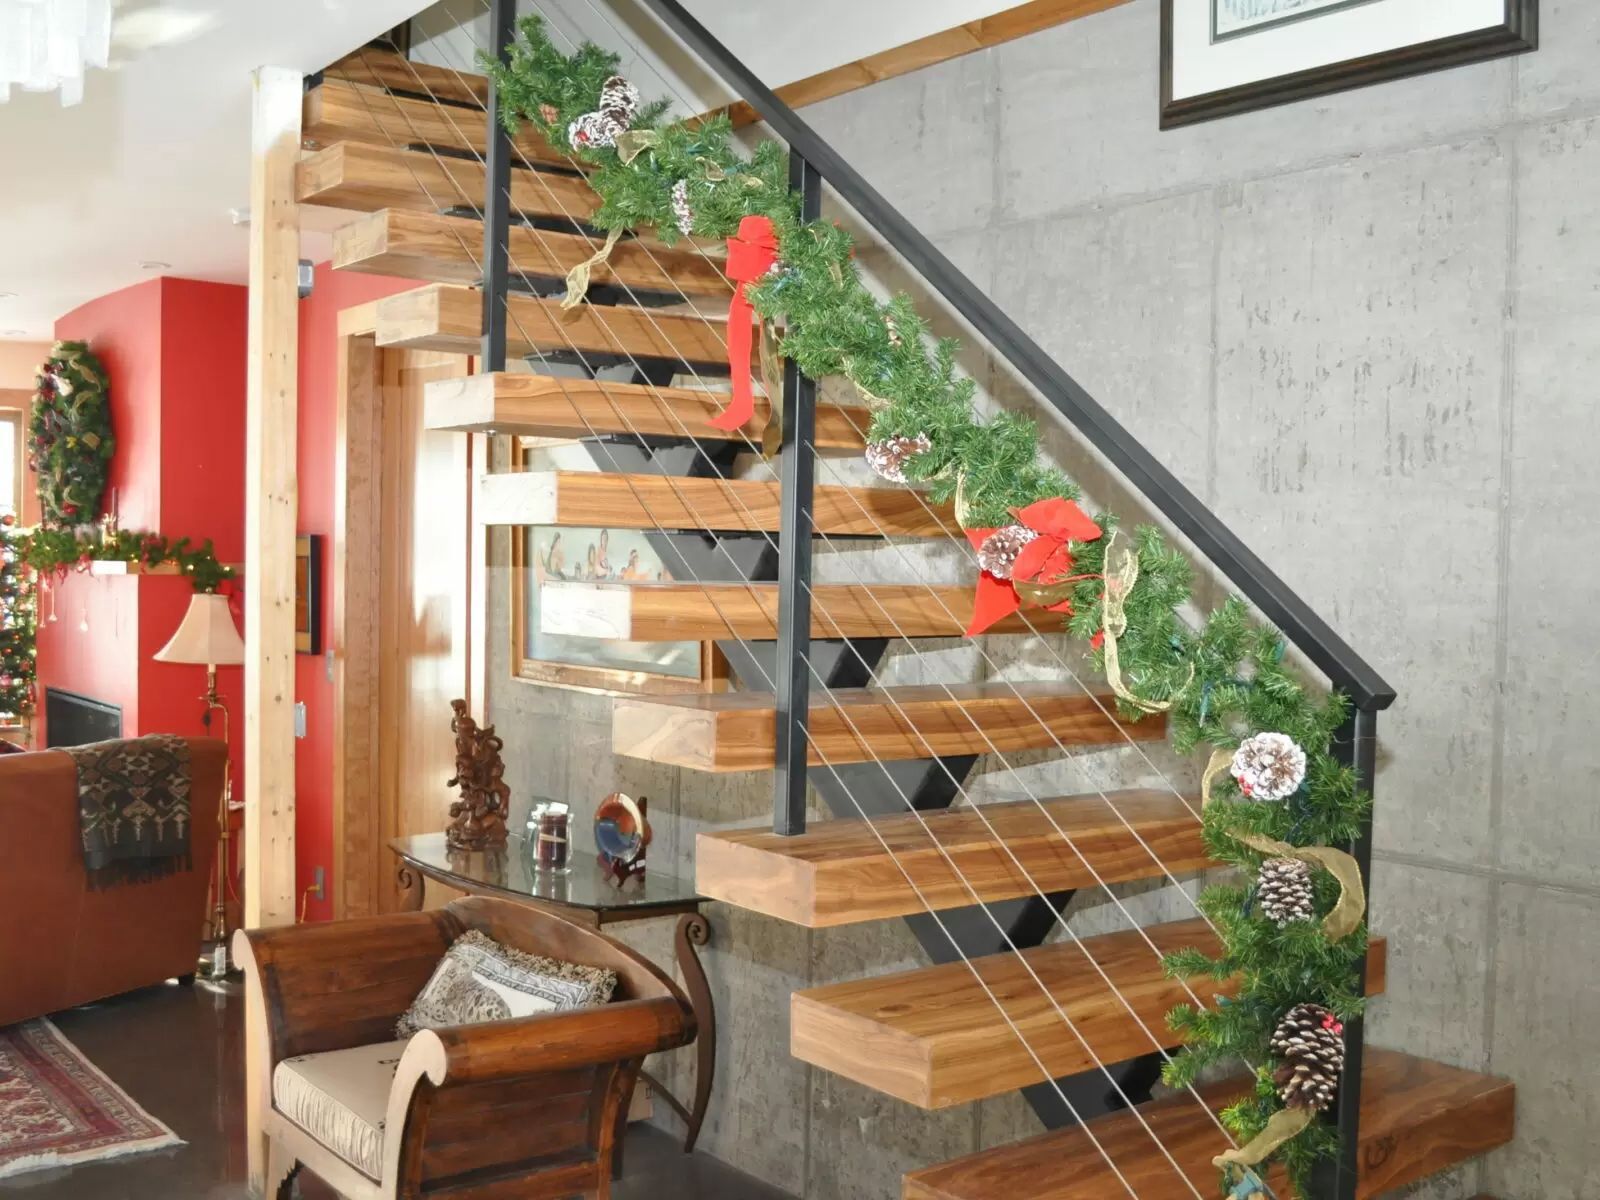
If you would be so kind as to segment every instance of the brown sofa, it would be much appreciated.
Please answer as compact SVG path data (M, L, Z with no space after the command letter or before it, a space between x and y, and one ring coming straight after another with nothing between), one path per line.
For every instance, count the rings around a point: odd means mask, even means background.
M225 746L220 740L192 739L191 869L156 881L89 890L86 885L78 820L75 765L67 754L51 751L0 756L0 990L0 1027L194 972L202 938L208 885L218 838L217 812L223 781Z

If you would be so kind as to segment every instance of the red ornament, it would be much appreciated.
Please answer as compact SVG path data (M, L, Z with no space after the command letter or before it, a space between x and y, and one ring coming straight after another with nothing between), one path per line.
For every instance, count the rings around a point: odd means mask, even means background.
M15 516L11 513L0 515L0 526L9 527L15 525Z
M731 432L745 426L754 416L751 370L754 313L746 293L747 285L761 279L778 260L778 242L771 219L761 216L746 216L741 221L737 235L727 239L726 276L736 284L730 304L726 332L732 387L732 399L724 410L709 422L716 428Z
M1073 574L1069 543L1093 541L1099 538L1103 530L1074 502L1055 496L1010 512L1017 522L1038 535L1018 552L1008 581L981 570L976 587L973 616L965 633L968 637L979 635L999 621L1021 609L1023 602L1014 585L1019 582L1041 586L1056 586L1092 577ZM995 528L965 530L975 550L995 531ZM1071 613L1070 600L1045 606L1049 612Z

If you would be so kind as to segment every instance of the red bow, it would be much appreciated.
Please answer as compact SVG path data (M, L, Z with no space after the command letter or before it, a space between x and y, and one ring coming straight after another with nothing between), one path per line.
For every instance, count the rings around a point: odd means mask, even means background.
M1015 581L1051 587L1093 577L1073 574L1069 542L1088 542L1099 538L1103 530L1073 502L1059 497L1039 501L1021 509L1010 510L1017 522L1037 534L1018 554L1012 566L1011 578L1004 579L981 570L976 589L972 621L965 632L970 637L981 633L1022 608L1023 600L1015 587ZM979 549L996 528L965 530L973 549ZM1070 599L1044 606L1049 612L1071 613Z
M730 432L741 428L751 421L754 411L751 375L751 358L753 342L753 311L746 293L746 286L762 278L778 260L778 243L771 219L761 216L747 216L742 219L737 235L727 238L726 274L735 285L730 303L727 327L727 343L732 385L732 401L710 423L713 427Z

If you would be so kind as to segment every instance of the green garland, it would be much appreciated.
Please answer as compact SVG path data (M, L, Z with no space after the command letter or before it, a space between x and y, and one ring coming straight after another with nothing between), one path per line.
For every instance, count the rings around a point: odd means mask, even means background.
M29 465L36 474L43 519L49 525L71 525L97 517L115 448L105 369L84 341L57 341L37 376L29 432Z
M681 235L729 238L745 216L766 216L778 237L779 265L747 293L763 320L783 319L782 350L808 377L847 376L875 406L872 439L927 437L928 445L904 464L906 479L925 483L934 502L956 501L962 526L972 530L1010 524L1015 510L1038 500L1079 496L1072 481L1042 458L1034 421L1009 411L982 418L974 411L975 384L955 370L959 343L947 338L929 345L926 326L904 294L881 305L859 279L850 235L829 221L804 222L788 184L786 150L766 141L748 157L734 147L727 118L667 124L659 103L629 115L624 146L573 146L568 127L593 110L620 59L589 43L569 57L553 46L539 17L524 19L508 65L482 60L498 91L508 132L525 119L594 168L589 180L602 202L591 222L610 232L652 228L670 245ZM1369 799L1329 748L1349 709L1342 695L1314 698L1284 663L1284 641L1252 620L1245 602L1230 598L1192 630L1176 614L1191 597L1191 566L1155 528L1132 532L1139 578L1125 600L1126 632L1118 638L1121 677L1141 701L1166 705L1172 739L1180 753L1203 747L1230 751L1257 733L1285 733L1307 753L1304 783L1282 803L1252 802L1226 777L1202 816L1207 850L1254 880L1264 857L1238 839L1258 834L1299 847L1349 844L1368 815ZM1224 1122L1241 1143L1259 1135L1282 1105L1268 1068L1270 1036L1285 1012L1302 1003L1321 1004L1346 1021L1364 1009L1354 984L1366 947L1366 929L1331 943L1317 921L1279 926L1259 912L1251 887L1233 884L1205 889L1200 904L1220 932L1223 950L1215 959L1193 949L1169 956L1165 968L1174 976L1242 977L1238 998L1215 1009L1176 1008L1169 1021L1187 1040L1164 1072L1169 1084L1187 1086L1209 1064L1240 1059L1259 1066L1255 1094L1225 1111ZM1066 627L1085 641L1102 633L1105 559L1116 518L1104 512L1095 516L1107 536L1071 547L1076 586ZM1314 1161L1337 1150L1338 1134L1329 1124L1316 1122L1278 1151L1299 1183ZM1330 876L1317 875L1317 913L1331 910L1338 890ZM1128 717L1142 716L1140 705L1120 701Z

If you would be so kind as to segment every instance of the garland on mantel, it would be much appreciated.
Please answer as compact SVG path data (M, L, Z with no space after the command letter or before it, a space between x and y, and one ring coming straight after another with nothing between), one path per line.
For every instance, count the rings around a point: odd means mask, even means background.
M1352 860L1331 848L1354 840L1370 803L1329 747L1349 708L1344 696L1313 697L1286 664L1282 637L1253 621L1243 600L1229 598L1192 630L1177 615L1191 595L1191 565L1151 526L1123 533L1113 513L1084 514L1076 484L1042 458L1034 421L1011 411L981 417L974 409L975 383L957 373L957 340L928 341L926 326L905 294L880 304L859 279L850 235L831 221L804 222L788 184L786 148L769 140L748 156L734 147L728 120L664 123L665 104L643 105L635 88L615 73L620 58L589 43L568 57L551 42L539 17L524 19L507 67L485 56L510 133L524 120L594 168L588 179L602 201L591 222L615 239L648 227L669 245L686 236L730 239L730 272L759 318L783 329L778 346L809 377L845 376L874 410L868 462L890 480L924 484L933 502L952 502L980 562L977 632L1006 612L1026 605L1062 613L1069 632L1088 642L1128 718L1163 712L1180 753L1206 747L1203 824L1209 853L1239 868L1247 882L1206 888L1200 903L1222 937L1219 956L1188 949L1167 958L1170 975L1241 979L1238 995L1208 1008L1179 1007L1168 1018L1186 1045L1165 1067L1167 1083L1186 1087L1210 1064L1238 1059L1258 1065L1254 1091L1223 1114L1243 1150L1217 1156L1226 1186L1246 1195L1258 1181L1257 1164L1280 1156L1299 1182L1315 1160L1338 1150L1338 1132L1313 1116L1331 1105L1342 1059L1342 1022L1362 1013L1356 970L1366 950L1364 899ZM588 272L573 273L567 304L581 303ZM743 424L734 402L724 429Z

